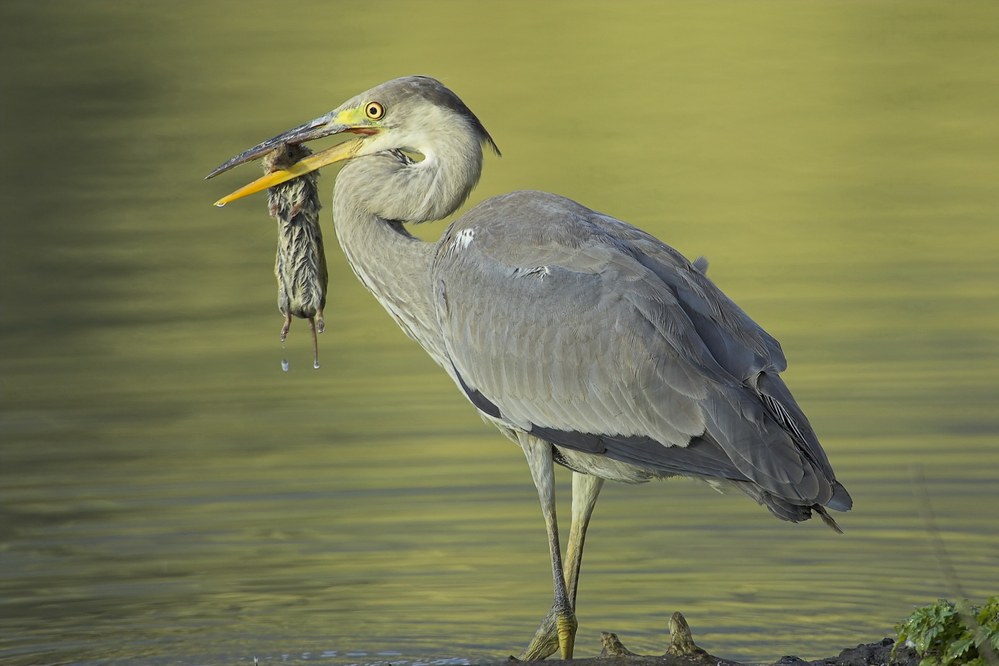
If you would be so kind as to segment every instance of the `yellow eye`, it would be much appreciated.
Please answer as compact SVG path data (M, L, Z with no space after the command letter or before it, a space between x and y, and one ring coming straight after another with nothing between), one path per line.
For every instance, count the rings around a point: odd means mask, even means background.
M368 118L374 120L378 120L384 116L384 108L379 102L370 102L366 105L365 112Z

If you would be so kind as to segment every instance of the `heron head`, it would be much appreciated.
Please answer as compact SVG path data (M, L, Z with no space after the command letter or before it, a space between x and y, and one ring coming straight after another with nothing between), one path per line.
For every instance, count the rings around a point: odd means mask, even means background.
M215 206L222 206L229 202L263 190L333 163L389 150L407 150L424 154L431 153L436 139L459 128L478 144L487 144L499 155L499 150L479 120L457 96L436 79L424 76L410 76L390 81L354 97L333 111L263 142L230 159L205 177L211 178L241 164L257 159L283 144L299 144L333 135L350 134L359 137L332 146L303 159L287 169L272 172L216 202Z

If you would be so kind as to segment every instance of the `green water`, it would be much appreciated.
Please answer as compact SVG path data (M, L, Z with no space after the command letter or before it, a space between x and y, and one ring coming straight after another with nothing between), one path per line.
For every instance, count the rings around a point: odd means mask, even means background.
M818 523L784 525L742 496L723 496L690 482L605 487L588 539L579 599L578 657L597 653L600 631L616 631L634 652L662 652L670 613L682 610L701 645L726 658L772 661L787 653L815 659L888 635L912 607L950 594L929 545L912 489L913 465L919 465L951 563L966 594L978 601L999 589L999 4L993 3L75 3L4 2L0 7L2 242L0 246L0 662L14 664L325 662L337 665L499 660L522 649L550 604L549 564L536 496L520 450L482 423L440 370L385 316L330 243L331 287L319 371L312 370L308 327L297 320L283 348L273 275L274 229L261 195L216 211L210 203L257 175L247 167L206 183L202 176L227 158L392 77L423 72L445 80L480 117L505 154L490 158L472 202L521 187L554 191L645 228L691 257L708 255L714 280L783 343L792 365L786 376L856 503L837 536ZM330 192L336 169L327 169L321 187Z

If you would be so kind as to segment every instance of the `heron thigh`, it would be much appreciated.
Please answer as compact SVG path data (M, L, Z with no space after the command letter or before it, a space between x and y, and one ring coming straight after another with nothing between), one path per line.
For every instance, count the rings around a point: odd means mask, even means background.
M555 446L558 453L557 459L559 463L575 471L608 480L627 483L644 483L661 476L646 468L624 462L614 460L602 455L582 452L567 448Z

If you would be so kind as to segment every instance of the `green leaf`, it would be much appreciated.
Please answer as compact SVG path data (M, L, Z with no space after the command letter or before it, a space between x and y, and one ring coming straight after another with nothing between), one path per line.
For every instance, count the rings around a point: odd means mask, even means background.
M957 605L942 598L930 605L915 609L911 615L895 627L898 634L896 646L908 644L913 646L922 659L921 666L986 666L984 659L977 648L987 643L999 652L999 596L989 598L983 608L973 606L966 600L961 600ZM974 626L967 626L964 618L977 622Z

